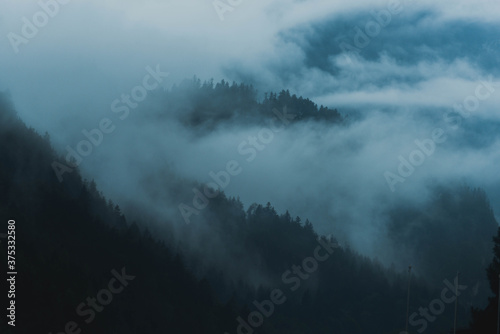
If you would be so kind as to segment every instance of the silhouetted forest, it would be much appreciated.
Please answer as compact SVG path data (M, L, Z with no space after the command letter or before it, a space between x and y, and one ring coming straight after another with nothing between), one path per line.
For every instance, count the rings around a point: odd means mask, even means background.
M17 317L18 328L12 332L3 316L0 321L1 333L62 333L68 322L75 321L85 333L251 333L237 328L256 308L255 304L269 299L275 289L281 289L286 299L254 332L259 333L398 333L404 329L408 280L407 265L387 268L377 261L358 254L347 245L339 244L334 236L318 236L310 221L276 211L271 204L254 204L246 209L239 199L222 194L213 199L200 221L204 227L183 224L175 230L168 227L179 222L166 222L162 228L147 221L147 213L135 212L134 221L126 218L119 207L101 193L94 181L83 179L77 169L66 175L63 183L58 181L51 166L54 160L65 162L52 148L49 135L42 136L21 121L5 95L0 95L0 153L2 157L0 172L0 216L16 220L18 276ZM392 208L387 214L391 221L389 233L392 240L414 250L407 258L416 260L413 265L427 268L426 272L412 278L410 309L411 314L441 295L444 278L452 282L458 268L463 272L471 292L474 284L486 278L486 267L491 261L492 236L498 227L484 192L461 185L437 188L425 211L418 211L410 205ZM179 110L186 125L208 129L229 120L260 122L263 112L286 105L298 115L297 120L319 120L341 122L343 118L337 111L317 106L309 100L291 95L288 91L267 94L262 102L257 102L256 92L251 86L206 82L195 79L165 92L157 92L153 98L163 101L159 109ZM100 312L94 312L95 319L80 316L76 310L80 304L108 286L113 270L123 272L136 277ZM492 327L498 293L498 275L500 271L500 236L497 236L493 261L487 271L494 295L486 311L474 311L474 328ZM326 244L334 245L330 256L309 274L291 268L304 265L304 259L312 256L319 245L328 253ZM426 323L427 333L446 333L453 325L453 308L451 304L435 321ZM461 326L467 325L470 319L470 300L477 295L472 293L461 300L458 311ZM208 258L215 243L226 259ZM410 334L422 328L422 321L412 323ZM178 180L172 182L185 182L187 190L195 182Z
M261 123L274 116L272 112L275 108L280 111L285 107L294 115L293 122L306 121L323 121L335 123L341 122L344 118L337 110L317 105L309 99L290 94L289 90L283 90L278 93L265 93L263 99L259 98L259 93L250 85L234 83L230 84L224 80L215 84L213 80L203 82L195 77L189 80L187 79L167 90L154 92L149 99L149 103L145 112L150 114L154 112L159 117L165 117L169 115L176 115L184 125L202 130L211 130L224 123L232 123L249 125L255 123Z

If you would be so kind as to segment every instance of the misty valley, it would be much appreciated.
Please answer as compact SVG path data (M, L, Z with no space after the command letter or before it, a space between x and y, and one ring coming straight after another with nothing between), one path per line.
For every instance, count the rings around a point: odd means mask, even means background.
M2 268L0 333L83 334L87 333L348 334L498 334L500 321L500 67L500 4L495 1L405 1L401 0L321 1L147 1L42 0L31 3L4 1L0 7L0 87L0 247Z

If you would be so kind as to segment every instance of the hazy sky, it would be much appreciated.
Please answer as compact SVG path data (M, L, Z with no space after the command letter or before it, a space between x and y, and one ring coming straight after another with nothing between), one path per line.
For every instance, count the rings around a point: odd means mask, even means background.
M74 0L60 5L58 10L28 43L18 45L19 53L15 53L7 36L11 32L22 36L23 16L32 21L41 8L37 2L5 0L0 5L0 71L0 90L9 89L21 114L35 127L52 131L90 113L103 114L115 96L132 87L143 77L145 66L158 64L171 75L165 86L195 75L203 79L238 79L255 81L261 90L288 88L322 103L335 105L380 102L447 105L468 91L467 82L472 86L485 69L467 59L487 50L464 50L450 58L456 48L470 43L474 46L491 43L500 36L493 34L500 14L498 1L418 1L400 0L400 14L393 15L392 20L368 46L361 50L361 59L346 64L344 56L338 56L340 40L353 45L354 26L363 27L371 19L369 11L386 9L394 1L245 1L224 14L224 21L220 20L212 1L82 1ZM464 35L464 28L473 23L485 27L482 36ZM405 48L405 40L413 42L418 54L408 55L395 54L396 48ZM406 76L401 81L412 81L414 86L399 85L393 77L395 73ZM432 11L428 18L418 21L413 16ZM323 66L311 63L312 55L318 55ZM328 50L313 44L318 41L329 42ZM428 29L441 37L437 42L428 33ZM492 43L490 50L500 52L500 45ZM327 28L340 22L345 24L333 30ZM381 59L365 59L375 52ZM411 63L397 64L404 59L412 59ZM385 87L378 86L381 81L388 83ZM327 67L338 69L333 74Z
M74 145L82 138L81 130L95 127L103 117L112 117L110 107L113 101L143 81L148 66L170 73L161 86L168 87L194 75L204 80L235 80L253 84L261 92L284 89L345 112L354 112L362 117L343 129L314 124L291 127L277 136L226 190L231 195L240 195L245 204L272 202L280 212L290 208L293 214L311 218L321 232L341 231L362 251L380 250L379 236L384 236L383 202L390 203L401 198L424 201L429 180L463 180L472 185L486 188L495 208L500 209L498 166L500 160L498 135L500 92L500 2L460 0L450 1L369 1L283 0L279 1L243 0L220 18L211 1L119 1L73 0L54 8L53 1L36 2L5 0L0 3L0 89L9 91L21 118L40 132L49 131L56 148L62 153L66 145ZM120 123L115 132L81 165L84 175L95 178L110 197L125 199L131 193L147 196L147 191L141 188L142 178L168 165L183 177L206 182L208 173L220 169L230 160L243 160L237 152L237 144L259 131L259 127L239 127L193 139L187 130L176 124L161 127L153 124L139 126L132 121ZM391 192L384 177L386 171L397 172L400 154L407 158L416 147L414 141L430 138L435 128L444 128L449 139L404 183L398 184L397 195ZM449 128L442 117L475 92L483 80L494 88L474 113L455 129ZM366 41L356 39L360 29L365 33L376 15L388 8L397 8L386 25ZM45 23L36 33L25 27L35 20ZM22 38L26 32L34 35L13 48L12 38ZM41 3L54 10L53 17L41 15ZM355 54L342 53L342 44L357 47ZM332 226L332 220L338 221L345 221L344 227Z

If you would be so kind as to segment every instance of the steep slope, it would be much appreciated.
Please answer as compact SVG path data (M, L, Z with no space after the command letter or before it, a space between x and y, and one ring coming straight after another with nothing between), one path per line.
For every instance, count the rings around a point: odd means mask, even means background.
M195 279L184 267L181 259L134 224L128 224L117 206L105 200L95 189L94 185L83 181L75 170L63 184L58 182L51 168L51 163L55 157L47 138L42 138L32 129L27 129L1 95L0 114L0 153L2 157L0 172L1 195L0 214L2 221L16 220L16 251L17 267L16 298L17 310L16 327L14 331L7 325L5 315L0 318L1 333L57 333L80 328L83 332L100 333L118 332L123 333L194 333L199 332L222 333L224 322L230 322L235 317L212 299L209 288ZM7 252L2 243L2 260ZM114 291L110 301L108 292L102 290ZM96 306L92 306L92 298L97 298ZM2 309L7 309L3 298Z

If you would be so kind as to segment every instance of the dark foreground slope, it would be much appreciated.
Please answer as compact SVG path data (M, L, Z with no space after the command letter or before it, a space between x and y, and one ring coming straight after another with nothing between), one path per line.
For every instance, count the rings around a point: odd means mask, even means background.
M19 121L13 110L2 100L0 114L0 153L2 158L0 172L0 215L3 221L11 218L16 221L17 280L16 285L16 329L10 329L3 314L0 318L0 333L59 333L77 326L84 333L223 333L224 323L232 322L235 316L214 301L204 283L194 279L183 266L182 262L163 245L138 229L136 225L127 223L117 207L103 199L93 186L83 181L75 171L64 183L59 183L50 167L55 155L47 141ZM109 293L101 289L116 291L108 305ZM97 306L92 307L92 299L97 297ZM3 296L1 310L7 309ZM7 253L2 243L2 255Z

